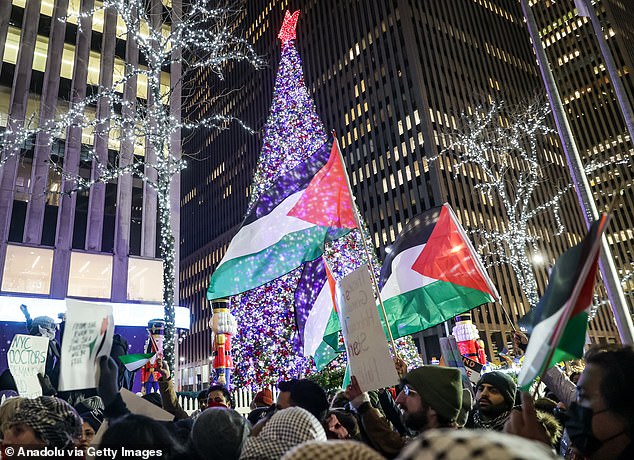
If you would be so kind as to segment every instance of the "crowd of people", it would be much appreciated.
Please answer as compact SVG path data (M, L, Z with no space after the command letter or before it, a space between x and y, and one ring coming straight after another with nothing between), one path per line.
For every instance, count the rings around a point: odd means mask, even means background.
M157 360L159 392L143 396L149 401L161 407L173 416L172 421L160 421L130 412L121 395L120 366L110 357L102 357L99 363L99 383L94 395L85 395L77 401L55 393L45 378L41 379L45 396L30 399L19 397L8 398L0 407L0 427L3 459L19 454L18 447L59 449L56 454L84 452L88 456L116 456L116 452L125 452L135 458L196 459L218 458L223 460L326 459L545 459L556 458L622 460L634 458L634 396L629 387L634 380L634 349L626 345L618 348L587 351L583 373L568 376L557 366L544 373L540 398L518 391L514 379L504 371L486 372L473 388L464 388L461 372L455 368L433 365L409 369L400 358L394 363L402 381L395 387L364 393L354 375L346 388L330 396L314 380L300 379L280 382L277 400L268 388L257 393L247 418L235 410L231 394L223 385L214 385L198 394L198 410L189 414L179 405L169 367L161 359Z

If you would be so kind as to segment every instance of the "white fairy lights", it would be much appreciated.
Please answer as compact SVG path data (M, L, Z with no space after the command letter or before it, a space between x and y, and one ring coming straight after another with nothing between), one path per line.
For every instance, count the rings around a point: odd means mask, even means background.
M572 186L568 184L563 184L554 195L544 200L539 198L543 192L537 192L545 178L538 159L538 139L553 132L547 125L546 120L550 112L548 106L536 101L521 107L511 108L497 101L485 108L479 107L470 115L462 114L458 129L445 135L448 145L440 154L430 160L438 160L442 154L451 157L454 178L475 167L479 172L480 179L473 187L484 194L491 205L499 207L498 213L504 218L498 229L472 228L471 232L476 238L478 252L484 257L487 267L495 265L510 265L531 307L535 306L539 299L535 276L528 253L539 253L537 243L540 238L535 229L541 225L537 220L546 213L552 213L556 227L556 235L564 231L560 215L560 201Z
M163 303L165 312L166 330L164 353L169 365L174 366L174 312L175 244L170 215L170 192L173 179L185 166L178 147L174 152L170 141L173 134L183 129L225 129L234 122L248 130L242 122L229 115L213 115L203 119L181 121L170 113L170 106L175 89L161 86L161 72L174 64L182 64L182 74L201 67L209 68L221 79L223 66L231 62L247 62L257 68L263 63L248 42L232 33L230 24L237 11L232 9L208 5L207 0L192 0L185 3L181 11L165 7L160 0L103 0L97 8L77 14L74 22L81 24L81 19L91 17L99 10L113 9L126 26L128 41L134 40L144 66L126 64L124 74L109 88L99 86L87 97L72 104L67 111L34 127L31 122L19 127L12 126L0 136L0 147L4 152L3 163L20 154L25 142L39 133L43 133L51 146L56 139L65 138L69 128L78 128L99 136L137 147L136 152L148 145L155 154L152 161L140 156L133 156L128 165L108 164L92 149L89 154L94 166L93 176L89 179L70 173L54 157L50 159L51 167L61 174L65 181L72 184L71 193L88 189L97 183L106 183L126 174L134 175L156 190L159 210L160 237L164 269ZM143 75L147 80L148 95L146 104L126 100L118 90ZM99 104L108 106L107 116L101 118L91 109Z

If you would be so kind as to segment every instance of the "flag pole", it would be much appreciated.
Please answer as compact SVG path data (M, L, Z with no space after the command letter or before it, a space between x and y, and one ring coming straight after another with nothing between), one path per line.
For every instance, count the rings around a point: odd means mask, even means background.
M333 138L336 145L339 158L343 167L343 171L351 201L353 213L357 227L360 233L363 247L368 263L371 279L375 288L381 309L382 314L387 328L388 334L393 351L395 357L400 359L387 316L385 308L374 272L371 256L363 233L359 215L353 199L353 194L344 159L340 149L338 140L333 129Z

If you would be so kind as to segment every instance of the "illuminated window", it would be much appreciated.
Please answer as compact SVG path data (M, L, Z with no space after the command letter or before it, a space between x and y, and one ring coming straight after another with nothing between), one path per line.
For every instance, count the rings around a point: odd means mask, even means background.
M153 259L130 258L128 269L128 281L127 292L128 300L162 302L163 287L163 265L161 260Z
M68 296L77 297L98 298L109 299L111 295L112 261L112 256L77 252L72 252L71 257L68 292Z
M50 286L52 269L53 253L53 249L35 248L24 246L8 245L7 248L6 260L3 273L2 291L7 292L18 292L23 293L48 295L50 291Z

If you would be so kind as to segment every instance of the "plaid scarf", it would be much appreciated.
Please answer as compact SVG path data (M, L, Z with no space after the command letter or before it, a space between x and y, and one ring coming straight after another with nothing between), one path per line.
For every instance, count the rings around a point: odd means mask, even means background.
M506 411L493 418L484 419L482 418L479 410L475 410L473 414L473 420L475 428L498 431L503 431L504 426L507 420L510 415L510 411Z
M294 447L307 441L314 440L327 441L325 432L321 424L310 412L298 407L290 407L275 413L268 421L258 436L247 438L239 460L279 460L283 455Z
M12 425L19 423L26 425L33 429L46 443L50 447L58 447L62 448L73 445L74 441L81 437L82 427L82 420L72 406L65 401L53 396L41 396L34 399L24 399L19 406L14 417L11 421Z

